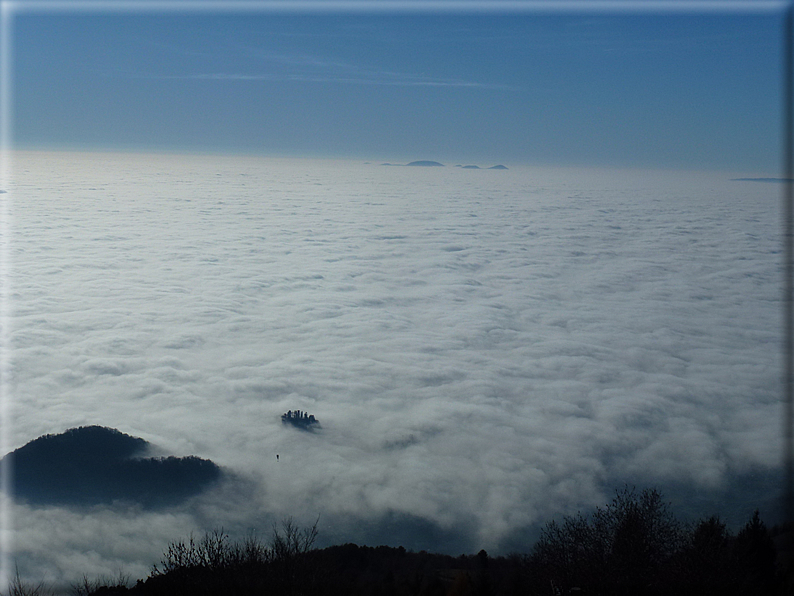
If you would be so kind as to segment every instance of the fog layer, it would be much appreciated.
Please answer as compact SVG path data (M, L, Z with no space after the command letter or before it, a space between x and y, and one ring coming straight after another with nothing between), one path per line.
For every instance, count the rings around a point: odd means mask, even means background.
M320 520L320 540L397 544L458 554L486 548L491 554L529 546L538 522L604 502L624 482L652 485L693 498L678 504L706 514L739 503L778 467L780 450L780 272L778 186L729 180L756 173L688 173L515 167L503 171L454 168L389 168L352 162L160 155L20 153L13 160L13 343L14 448L44 434L96 423L145 439L164 453L208 458L237 475L237 488L226 485L168 512L18 506L14 509L16 553L25 571L56 578L126 570L143 575L168 541L211 526L266 532L273 519ZM310 434L282 424L279 416L291 408L317 415L322 428Z

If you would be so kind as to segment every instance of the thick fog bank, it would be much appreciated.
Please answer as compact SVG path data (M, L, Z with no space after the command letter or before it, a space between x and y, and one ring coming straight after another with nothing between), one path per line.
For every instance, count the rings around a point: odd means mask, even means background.
M291 515L304 524L320 518L320 540L382 543L458 553L487 549L491 555L530 546L539 522L606 502L623 482L665 487L687 511L743 514L747 494L762 494L773 483L780 456L780 307L779 186L729 180L755 173L697 174L519 167L498 171L451 168L389 168L350 162L166 156L23 153L13 159L14 186L8 189L13 219L13 449L43 434L96 423L142 438L171 455L207 458L239 476L164 512L100 506L87 510L19 505L14 508L16 554L23 572L56 579L124 570L143 577L170 540L213 526L267 534L273 521ZM323 427L310 433L282 424L280 414L297 408L317 416Z

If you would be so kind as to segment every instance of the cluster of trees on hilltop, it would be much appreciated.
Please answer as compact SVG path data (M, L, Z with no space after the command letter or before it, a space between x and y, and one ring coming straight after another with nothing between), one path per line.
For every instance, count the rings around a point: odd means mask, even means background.
M383 546L370 547L347 544L316 549L317 524L302 529L290 520L275 528L268 544L254 536L235 543L221 530L197 539L173 541L147 578L130 587L126 581L86 581L74 589L76 595L177 596L270 594L276 596L401 596L626 595L773 595L794 594L791 560L791 528L767 528L757 511L735 536L717 516L688 525L678 522L657 490L618 490L612 502L585 515L579 514L547 523L530 553L491 558L484 550L475 555L450 556Z

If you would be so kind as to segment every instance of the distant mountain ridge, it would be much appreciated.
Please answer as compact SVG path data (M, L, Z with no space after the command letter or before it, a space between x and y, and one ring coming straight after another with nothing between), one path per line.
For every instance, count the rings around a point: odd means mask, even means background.
M426 160L420 160L407 163L406 166L425 167L445 167L445 164L436 161ZM461 165L459 164L454 167L465 169L479 169L502 170L507 170L508 168L501 164L496 165L486 168L482 168L476 165ZM380 165L387 166L398 166L403 164L394 164L385 162Z
M789 183L794 182L794 179L782 178L764 177L759 178L735 178L730 181L745 181L754 182L777 183Z
M120 502L132 502L148 507L160 507L177 503L200 492L221 477L221 469L212 461L195 457L140 457L148 450L149 444L143 439L125 434L115 429L98 426L88 426L70 429L60 434L42 436L4 456L4 463L10 462L15 496L31 503L41 504L90 505Z

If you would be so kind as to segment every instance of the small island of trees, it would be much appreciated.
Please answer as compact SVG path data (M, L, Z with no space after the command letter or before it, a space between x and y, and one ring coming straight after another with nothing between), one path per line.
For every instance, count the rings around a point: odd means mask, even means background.
M311 415L306 412L299 410L294 411L290 410L281 416L282 423L286 425L288 424L308 431L314 427L319 427L319 422L314 415Z

